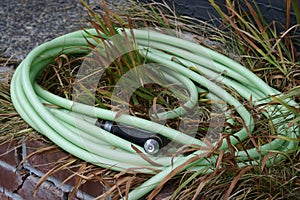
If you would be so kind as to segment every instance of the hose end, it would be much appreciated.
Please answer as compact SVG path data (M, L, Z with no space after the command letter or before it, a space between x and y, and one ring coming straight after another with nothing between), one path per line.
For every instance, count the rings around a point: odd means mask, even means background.
M148 139L144 144L144 149L146 152L146 153L150 154L154 154L158 153L159 149L159 143L154 139Z

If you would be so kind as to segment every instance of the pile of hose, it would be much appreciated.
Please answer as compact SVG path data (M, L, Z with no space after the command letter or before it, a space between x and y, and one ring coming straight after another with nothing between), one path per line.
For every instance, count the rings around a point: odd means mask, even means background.
M66 151L81 159L99 166L113 170L121 171L133 169L143 173L150 173L155 175L129 193L129 200L141 198L152 190L174 169L195 156L201 155L205 152L205 148L196 151L188 155L178 155L174 157L167 157L151 155L147 155L156 165L146 160L136 152L136 149L147 154L142 147L132 148L132 143L116 136L91 123L82 116L120 122L141 129L148 129L147 131L159 130L161 135L184 145L189 145L189 136L181 132L151 121L125 114L116 117L117 112L105 109L93 107L94 112L90 112L92 106L80 103L76 103L70 100L60 97L45 90L37 84L37 80L42 71L60 54L88 54L90 50L87 41L93 42L90 34L97 35L97 31L93 29L88 29L89 34L84 31L79 31L67 34L43 44L32 50L17 68L11 82L11 95L14 106L22 118L32 127ZM231 133L230 141L231 145L236 145L247 138L255 128L254 118L239 100L211 80L217 77L217 81L227 87L232 88L248 101L252 101L253 105L267 105L271 100L271 95L279 98L282 94L268 85L248 69L224 55L195 43L171 36L148 30L125 30L130 37L132 31L138 46L140 54L150 62L159 64L169 71L181 77L189 84L189 95L198 98L199 86L206 89L216 98L222 100L235 109L238 115L242 118L244 127L235 133ZM261 145L257 148L252 148L235 152L238 165L243 166L250 164L250 159L260 165L263 157L270 153L281 154L270 156L267 165L284 159L284 153L294 150L298 146L297 139L300 129L295 125L281 123L295 117L284 105L271 104L263 109L264 116L269 119L270 123L277 125L275 130L278 136L269 143ZM213 171L216 165L217 155L211 154L208 158L199 156L192 164L186 166L181 170L200 171L207 173ZM219 150L228 150L228 142L224 139ZM193 145L206 146L200 139L193 139ZM291 106L298 106L294 101L286 98L285 103ZM102 34L102 37L110 38ZM74 120L77 115L78 119Z

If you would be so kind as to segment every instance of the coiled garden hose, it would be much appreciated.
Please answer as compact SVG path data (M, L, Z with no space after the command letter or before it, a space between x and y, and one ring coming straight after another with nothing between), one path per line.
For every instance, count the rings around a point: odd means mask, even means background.
M117 112L99 108L93 108L94 112L90 112L91 106L65 99L49 92L39 86L36 81L43 70L59 54L86 54L90 53L89 45L86 40L93 42L90 34L97 35L97 31L93 29L88 29L89 35L84 31L78 31L59 37L32 50L16 70L11 82L11 97L16 110L25 121L36 130L47 137L61 148L81 159L99 166L119 171L133 169L139 172L156 174L154 176L129 193L129 200L139 199L155 188L171 171L197 155L201 155L206 152L205 148L196 151L188 155L179 155L175 157L167 157L151 155L146 155L155 163L159 165L153 165L136 153L132 147L132 143L113 134L108 132L85 119L89 117L118 122L147 131L158 131L162 136L175 141L184 145L190 145L190 136L178 131L154 122L125 114L117 117ZM193 101L198 101L199 86L208 90L212 94L209 96L222 100L235 109L244 122L244 127L230 137L231 145L236 145L241 141L245 140L255 128L254 119L242 103L217 84L211 81L213 79L222 84L237 91L244 99L252 101L254 105L270 103L270 96L281 96L280 92L272 88L246 68L229 58L203 46L171 36L147 30L133 30L135 40L139 48L140 54L153 63L157 63L164 67L165 72L178 76L188 85L190 96L197 97ZM272 124L278 124L276 132L278 136L269 143L251 149L236 151L237 162L240 167L251 163L261 164L262 157L270 153L276 153L283 154L296 148L298 144L296 140L299 133L299 126L280 123L289 119L293 119L294 115L283 105L269 104L263 111L264 116L269 119ZM192 171L200 170L206 173L213 171L216 164L217 155L211 155L207 157L200 157L190 165L186 165L182 170L187 169ZM271 164L285 158L283 155L269 157L267 164ZM193 145L206 146L200 139L193 139ZM227 151L228 143L224 139L220 149ZM298 106L291 100L285 100L286 104L293 106ZM146 154L143 148L136 146L138 150ZM130 30L125 30L128 36L132 35Z

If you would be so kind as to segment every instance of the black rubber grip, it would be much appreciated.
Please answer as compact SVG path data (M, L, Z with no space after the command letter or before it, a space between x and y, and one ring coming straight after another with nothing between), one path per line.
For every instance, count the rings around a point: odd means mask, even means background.
M144 147L145 142L150 139L153 139L157 141L159 145L159 148L161 148L167 144L168 143L168 139L161 135L151 132L134 127L119 123L118 124L114 122L98 119L96 123L97 126L103 128L103 129L112 133L117 136L126 140L139 146Z

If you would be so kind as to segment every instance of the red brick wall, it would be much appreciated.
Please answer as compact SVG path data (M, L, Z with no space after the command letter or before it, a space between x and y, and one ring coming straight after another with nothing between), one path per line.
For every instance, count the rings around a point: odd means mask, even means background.
M49 145L41 139L39 140L30 141L19 144L15 141L6 142L5 144L0 144L0 200L11 199L19 199L32 200L33 198L34 190L41 177L51 169L57 165L57 161L61 158L69 155L58 148L53 148L53 150L45 153L37 154L31 157L19 166L19 164L26 156L35 151ZM75 183L75 177L69 180L66 184L62 184L63 180L73 173L70 170L66 169L56 173L41 184L36 194L36 199L40 200L44 199L49 200L54 200L58 199L60 200L69 199L69 195ZM103 192L103 186L98 182L87 181L86 183L81 186L79 191L76 194L76 199L91 199L102 194Z
M11 141L0 144L0 200L12 199L21 200L34 200L34 190L41 177L50 170L58 166L60 158L68 158L72 159L73 157L42 138L31 140L24 142ZM67 184L61 184L66 178L78 171L79 167L75 164L70 168L60 170L52 175L43 182L36 192L36 200L65 200L72 199L79 200L83 199L86 200L93 199L104 193L103 185L95 179L90 181L88 180L83 184L81 185L74 198L70 198L70 194L76 182L76 175L65 183ZM176 188L172 185L166 185L162 190L153 200L160 200L164 199L172 194ZM47 148L48 150L33 155L26 159L21 163L22 160L32 153ZM101 169L96 167L96 170L106 171Z

